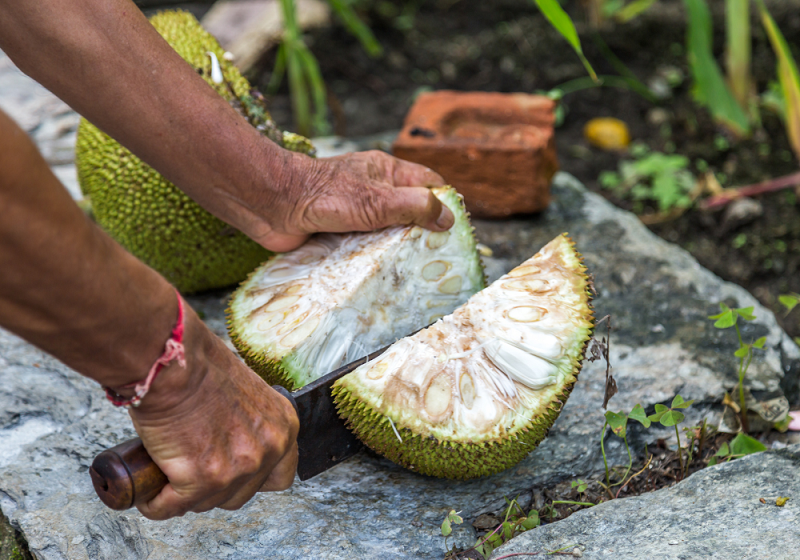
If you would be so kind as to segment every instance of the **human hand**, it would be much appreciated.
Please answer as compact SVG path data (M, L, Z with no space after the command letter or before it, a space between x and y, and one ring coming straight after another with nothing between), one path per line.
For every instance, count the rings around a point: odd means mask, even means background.
M239 208L229 208L225 219L266 248L276 251L289 251L299 246L312 234L318 232L370 231L393 225L415 224L434 231L444 231L452 226L454 219L451 211L437 199L427 187L444 185L444 180L436 173L420 165L398 159L379 151L358 152L330 158L313 159L303 155L281 150L278 163L274 163L270 168L282 170L275 189L261 191L256 186L242 192Z
M189 511L200 513L215 508L234 510L244 506L257 491L280 491L292 486L297 466L296 438L299 425L293 406L250 370L187 308L185 341L186 369L173 362L161 372L139 407L130 409L130 417L148 452L170 481L155 498L138 508L146 518L160 520L183 515Z

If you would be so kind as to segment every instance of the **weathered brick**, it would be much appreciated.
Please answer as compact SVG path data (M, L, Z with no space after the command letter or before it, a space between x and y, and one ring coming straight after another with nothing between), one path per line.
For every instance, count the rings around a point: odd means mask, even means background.
M479 92L439 91L420 95L406 118L403 129L393 145L395 156L425 165L438 172L464 196L467 208L473 216L496 218L544 210L550 201L550 182L558 167L554 141L554 114L555 102L544 96Z

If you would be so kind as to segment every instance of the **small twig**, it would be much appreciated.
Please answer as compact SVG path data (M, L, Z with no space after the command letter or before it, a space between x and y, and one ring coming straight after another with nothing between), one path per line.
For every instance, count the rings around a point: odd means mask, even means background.
M800 171L793 174L755 184L734 188L725 189L722 193L711 197L701 203L701 208L706 210L722 207L734 200L744 197L751 197L792 187L800 184Z

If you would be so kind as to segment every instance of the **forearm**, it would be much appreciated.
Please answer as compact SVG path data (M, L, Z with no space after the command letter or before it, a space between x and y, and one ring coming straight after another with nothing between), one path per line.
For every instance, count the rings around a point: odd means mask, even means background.
M84 216L52 173L27 136L4 114L0 112L0 247L0 325L52 354L71 367L105 385L117 386L142 379L162 350L177 316L177 304L173 289L164 279L126 252Z
M255 190L265 198L276 196L280 177L293 155L263 137L203 80L160 36L130 0L40 0L34 1L0 0L0 45L21 69L55 93L76 110L164 175L205 208L224 220L242 227L238 201L251 199Z

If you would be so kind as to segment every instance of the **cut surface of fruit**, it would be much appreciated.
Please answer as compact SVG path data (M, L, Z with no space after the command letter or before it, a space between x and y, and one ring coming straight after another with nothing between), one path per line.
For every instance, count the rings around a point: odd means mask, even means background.
M254 272L233 295L228 312L230 337L248 364L271 384L279 384L291 390L301 387L344 364L359 358L429 324L451 312L484 286L484 277L470 223L459 195L449 186L432 190L454 212L456 223L448 232L431 232L418 227L394 227L371 233L318 235L295 251L277 256Z
M471 298L468 302L430 327L395 343L382 355L335 382L334 393L339 412L359 438L372 449L403 466L420 473L450 478L471 478L498 472L516 464L540 443L561 410L578 376L586 344L594 327L586 271L570 239L562 234L543 248L539 253Z

